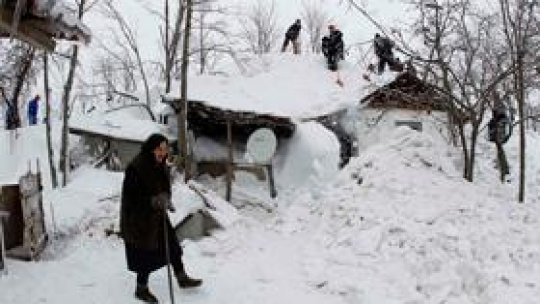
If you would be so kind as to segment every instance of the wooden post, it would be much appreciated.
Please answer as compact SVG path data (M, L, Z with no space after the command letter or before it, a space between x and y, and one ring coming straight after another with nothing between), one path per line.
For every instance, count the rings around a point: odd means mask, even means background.
M273 198L277 197L277 191L275 187L275 185L273 173L273 166L270 162L270 164L266 165L267 173L269 182L270 194L271 198Z
M227 168L226 181L227 185L226 190L226 200L230 202L231 200L232 189L233 161L233 157L232 134L232 123L230 118L227 118L227 139L228 153Z
M1 252L0 261L0 274L4 273L7 274L6 255L6 249L5 245L4 232L3 225L4 217L6 220L9 216L9 212L0 211L0 248Z
M184 35L181 69L181 103L178 127L179 129L178 140L180 156L180 160L183 166L185 181L189 180L191 167L190 169L187 157L187 122L188 100L188 76L189 54L189 45L193 8L193 4L192 0L187 0L186 5L186 21Z

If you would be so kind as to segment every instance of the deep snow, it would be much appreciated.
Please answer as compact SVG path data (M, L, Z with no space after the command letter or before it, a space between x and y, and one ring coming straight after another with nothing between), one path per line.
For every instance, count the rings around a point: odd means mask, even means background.
M224 193L224 181L201 177L200 182L216 192L210 192L213 202L220 205L220 219L228 228L198 242L184 241L185 262L190 273L205 280L202 288L190 291L175 289L178 303L261 303L364 304L397 303L521 304L536 303L540 297L540 195L540 135L533 133L528 134L527 200L525 204L517 204L517 137L513 137L506 146L512 169L511 184L500 185L494 163L494 146L481 137L478 147L476 181L470 184L461 178L459 149L451 147L435 132L419 132L387 125L378 140L370 142L343 170L338 171L339 147L336 137L317 123L299 124L298 131L278 153L275 165L279 197L274 199L269 198L267 184L245 173L238 173L233 188L233 209L216 196ZM118 226L119 196L123 175L81 166L71 175L69 185L63 189L45 191L45 208L47 227L52 239L40 261L30 263L8 260L9 275L0 277L0 303L133 303L134 275L126 270L123 244L115 235L107 236L105 232ZM299 60L289 65L278 65L277 69L285 67L299 70L282 82L295 81L299 87L270 87L273 81L288 70L262 70L251 79L260 90L258 95L248 96L254 107L281 109L300 117L344 106L341 98L352 104L346 95L363 92L389 80L384 77L364 85L354 76L342 90L334 82L333 75L320 73L320 63L314 59L284 55L271 60ZM184 185L178 181L175 185L175 201L179 218L203 203ZM168 304L166 271L162 270L151 276L150 287L163 302ZM44 154L44 144L41 137L29 145L31 153ZM15 172L10 159L2 157L1 168ZM281 95L288 94L307 104L297 105ZM241 87L230 96L238 96L247 92ZM298 84L300 76L306 76L306 84ZM312 74L316 63L319 75ZM320 78L329 76L322 85ZM331 102L319 104L328 97ZM17 160L23 169L25 161ZM239 105L232 100L231 107Z
M203 288L192 291L176 290L178 302L201 303L499 303L536 303L540 295L540 246L538 197L531 197L527 204L515 203L515 184L501 185L488 177L490 166L479 166L479 173L486 173L486 177L473 184L464 182L454 164L459 153L439 138L398 127L387 140L366 149L343 170L323 181L313 180L309 187L289 189L282 185L274 213L254 218L245 213L226 230L198 242L184 241L186 263L191 273L205 279ZM28 263L9 260L9 275L0 279L0 303L135 303L132 299L134 276L126 271L122 242L114 236L105 237L104 230L117 222L119 189L123 175L82 167L73 176L73 180L65 190L49 192L46 200L53 203L57 229L56 235L40 262ZM166 304L166 272L160 271L151 277L151 287ZM481 145L480 163L490 164L493 156L488 145ZM531 152L540 147L539 136L530 135L529 148ZM539 179L540 173L535 167L530 173L532 179ZM50 209L47 205L49 231L52 232ZM245 187L239 177L237 188ZM509 146L511 152L516 144L514 140Z

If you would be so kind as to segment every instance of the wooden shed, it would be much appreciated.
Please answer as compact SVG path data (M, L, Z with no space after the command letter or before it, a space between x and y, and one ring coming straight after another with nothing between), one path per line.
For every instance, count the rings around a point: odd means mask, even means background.
M29 172L20 178L18 184L0 185L0 210L9 213L9 217L4 222L3 228L5 237L4 244L8 258L9 257L17 258L25 260L36 260L44 249L48 240L48 235L46 231L43 207L41 172L33 173Z

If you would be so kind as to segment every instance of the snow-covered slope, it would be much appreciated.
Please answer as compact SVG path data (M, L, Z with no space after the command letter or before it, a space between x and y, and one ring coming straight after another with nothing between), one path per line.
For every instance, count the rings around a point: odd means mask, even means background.
M482 183L472 184L464 181L453 165L452 153L446 144L424 134L406 129L398 129L389 140L367 150L344 169L338 178L322 191L323 195L315 201L309 191L298 198L285 213L286 220L280 225L282 230L293 235L303 235L306 248L318 248L305 257L305 267L309 274L309 281L331 293L344 295L352 303L534 303L540 298L540 227L538 204L518 205L514 199L516 191L510 186L502 186L495 183Z

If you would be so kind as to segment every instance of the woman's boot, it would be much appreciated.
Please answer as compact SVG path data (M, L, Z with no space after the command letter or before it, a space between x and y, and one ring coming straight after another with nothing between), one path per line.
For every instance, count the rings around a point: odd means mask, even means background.
M157 298L152 294L147 286L148 285L143 285L137 284L135 295L136 298L146 303L155 304L159 303L158 302Z
M202 284L202 280L190 278L186 273L182 262L172 266L179 286L182 288L191 288L200 286Z

